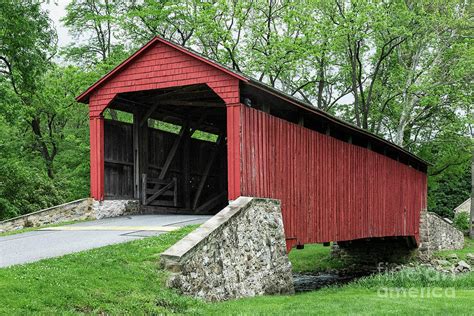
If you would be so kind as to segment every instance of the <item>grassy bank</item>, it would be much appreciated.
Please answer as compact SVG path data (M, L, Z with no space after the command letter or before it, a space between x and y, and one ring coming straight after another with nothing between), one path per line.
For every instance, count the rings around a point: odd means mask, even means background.
M333 288L291 296L269 296L218 303L207 303L180 295L165 287L166 273L158 265L158 254L167 248L193 229L188 227L171 233L118 245L114 245L29 264L0 269L0 314L54 313L69 314L85 313L102 314L150 314L169 313L218 314L369 314L405 314L417 311L432 314L469 314L472 310L472 302L474 294L469 280L455 279L449 284L414 284L420 290L424 286L455 286L455 297L422 297L420 292L415 297L391 296L381 291L387 280L370 280L365 284L357 282L341 288ZM325 248L313 247L290 254L293 265L301 271L308 268L311 261L308 252L319 253L320 259L324 259Z

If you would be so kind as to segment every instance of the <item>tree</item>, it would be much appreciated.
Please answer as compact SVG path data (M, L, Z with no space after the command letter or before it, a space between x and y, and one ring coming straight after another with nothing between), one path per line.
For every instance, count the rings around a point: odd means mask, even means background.
M56 52L57 39L55 31L51 28L49 19L47 13L41 10L39 2L31 0L19 1L5 0L0 3L0 23L2 27L0 30L0 75L8 79L16 93L26 99L34 90L37 84L36 80L46 68L49 61Z
M40 117L35 109L34 100L42 76L56 50L57 39L56 34L50 23L47 13L41 10L40 4L35 1L4 1L2 7L0 18L3 26L0 36L0 60L4 63L1 72L10 83L14 91L19 98L21 113L17 115L23 118L29 125L34 136L34 142L45 162L50 178L54 177L51 165L56 154L54 146L50 147L45 140L40 124Z
M154 36L158 35L176 42L183 46L188 44L188 42L194 34L196 26L196 20L200 13L199 11L201 6L206 6L206 4L199 1L192 0L174 1L167 0L163 1L146 0L142 1L133 0L128 3L124 3L121 7L121 15L119 20L123 34L131 39L136 45L142 45Z
M99 61L104 62L108 59L116 45L113 43L114 37L114 33L117 29L118 2L111 0L73 0L66 7L67 14L61 20L75 38L77 42L68 46L65 51L65 55L72 60L80 60L86 64L94 64Z

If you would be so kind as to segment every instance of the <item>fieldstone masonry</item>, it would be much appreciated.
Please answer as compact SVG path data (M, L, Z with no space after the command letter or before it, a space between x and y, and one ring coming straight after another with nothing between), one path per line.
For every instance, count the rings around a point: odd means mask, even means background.
M216 301L267 294L285 294L294 293L293 281L290 263L287 256L281 211L279 201L267 199L244 197L240 197L193 232L164 252L161 256L162 263L172 273L168 281L168 286L176 288L184 294L190 295L212 301Z
M136 214L140 212L139 208L139 204L137 200L112 200L96 201L94 200L92 204L92 208L94 211L94 217L97 219L113 217L130 214Z
M421 259L429 259L435 251L444 250L462 249L464 245L464 237L462 232L442 219L441 217L434 213L428 212L422 212L420 220L420 245L419 250Z
M420 220L420 243L418 249L416 249L416 242L410 237L392 237L363 239L340 242L334 245L331 252L333 256L346 259L359 264L373 265L382 262L387 262L402 263L415 256L424 261L429 261L435 251L446 250L462 249L464 245L464 238L463 233L434 213L424 211L421 215Z
M130 200L107 200L99 202L89 198L85 198L31 213L0 222L0 232L6 232L21 229L27 227L36 227L70 221L93 219L97 219L109 217L113 217L127 214L138 213L139 209L138 201Z

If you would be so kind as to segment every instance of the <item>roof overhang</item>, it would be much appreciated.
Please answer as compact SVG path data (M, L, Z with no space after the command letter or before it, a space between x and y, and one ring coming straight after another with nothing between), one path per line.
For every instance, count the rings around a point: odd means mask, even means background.
M415 155L403 148L395 144L390 142L379 136L352 124L338 118L307 103L285 93L266 84L251 78L246 84L250 85L256 88L271 94L287 102L288 102L301 109L324 118L332 122L337 125L341 125L350 130L354 131L354 132L376 140L399 152L400 152L427 166L431 166L431 163Z
M142 55L151 47L157 43L162 43L171 47L218 69L239 80L246 82L248 81L248 78L243 75L236 72L218 63L198 54L198 53L179 45L171 42L160 37L156 36L147 43L133 54L100 79L81 94L76 97L76 101L83 103L88 103L90 95L102 85L109 80L116 74L133 62L136 58Z

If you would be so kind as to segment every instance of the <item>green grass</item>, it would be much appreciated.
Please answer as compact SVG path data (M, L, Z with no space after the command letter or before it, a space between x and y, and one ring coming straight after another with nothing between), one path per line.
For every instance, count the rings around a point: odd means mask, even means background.
M192 230L192 226L175 232L122 244L114 245L23 265L0 269L0 314L19 314L39 312L48 314L53 313L117 313L155 313L191 311L202 305L199 301L180 296L165 287L164 282L166 274L158 265L159 254Z
M66 221L64 222L34 227L28 227L11 231L0 233L0 237L8 236L27 232L35 231L43 228L52 227L56 227L73 224L90 221L92 221L87 219L85 220Z
M384 297L385 293L375 290L346 287L344 288L331 288L290 296L272 296L251 298L232 301L211 305L204 305L204 314L227 315L303 315L412 315L416 314L423 315L472 315L472 305L474 294L474 290L456 290L454 298L449 297L445 298L411 297Z
M440 258L445 258L454 253L458 255L459 258L465 260L468 253L470 253L474 254L474 240L467 237L465 237L465 245L463 249L459 250L455 250L441 251L436 253L435 256L439 257Z
M468 290L472 283L464 283L458 280L444 286L455 286L455 298L449 297L387 297L379 290L385 286L433 286L433 283L419 282L402 284L398 281L387 285L387 280L374 279L337 288L329 288L318 291L290 296L268 296L237 300L219 303L206 303L196 299L182 296L164 286L167 274L158 264L159 254L192 230L192 226L171 233L121 244L114 245L29 264L0 269L0 314L107 314L184 314L213 315L234 314L246 315L265 314L301 315L312 314L347 314L390 315L419 313L444 315L449 314L459 315L472 313L474 290ZM328 250L319 246L307 246L304 250L292 252L290 257L295 268L304 271L315 267L310 252L324 261L324 254ZM316 264L317 269L327 265Z
M325 247L320 244L308 244L302 249L293 249L289 254L289 258L292 264L293 270L295 272L303 273L306 272L322 272L327 271L333 269L339 269L344 267L345 263L339 259L330 257L330 247Z
M366 277L356 281L349 286L353 287L357 287L369 289L377 289L382 287L403 288L445 288L468 289L474 289L474 273L469 273L454 275L441 273L431 268L427 268L422 266L416 266L412 268L408 267L400 271L394 272L387 272Z

